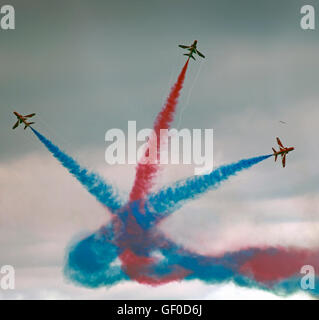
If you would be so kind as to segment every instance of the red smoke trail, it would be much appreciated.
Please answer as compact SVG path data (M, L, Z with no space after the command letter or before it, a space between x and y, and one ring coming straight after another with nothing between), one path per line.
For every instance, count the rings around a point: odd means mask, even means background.
M158 162L160 153L161 142L160 129L169 129L173 121L181 89L182 89L189 61L187 60L176 82L172 88L165 104L155 120L153 128L153 132L149 138L144 154L137 166L135 180L130 195L129 202L143 199L149 192L153 185L153 180L159 168ZM184 268L177 266L168 274L157 277L152 269L157 259L142 255L138 255L129 248L134 244L139 247L147 245L147 241L142 228L138 224L133 216L129 214L125 228L125 232L130 239L129 243L125 238L124 241L119 240L118 246L123 249L123 253L118 256L122 263L122 267L131 279L135 279L137 282L152 285L157 285L177 280L183 279L188 273Z
M278 248L275 252L263 251L259 252L241 266L239 271L244 274L251 277L259 282L266 283L278 282L293 276L300 276L301 267L305 265L311 265L318 269L319 261L319 252L305 249L298 249Z
M155 271L151 268L154 268L154 262L155 264L157 259L143 256L139 256L129 249L126 249L119 257L123 265L123 269L128 276L133 279L139 283L154 286L160 285L175 281L182 280L188 275L189 275L190 271L178 265L174 265L174 266L167 275L157 275Z
M169 129L171 124L173 121L181 89L182 89L189 61L188 58L176 82L172 88L165 104L163 108L158 115L154 123L153 133L148 142L148 144L143 157L139 162L136 171L136 176L130 195L130 202L144 198L149 192L153 184L152 180L155 176L159 168L159 166L156 160L159 160L160 148L160 129Z

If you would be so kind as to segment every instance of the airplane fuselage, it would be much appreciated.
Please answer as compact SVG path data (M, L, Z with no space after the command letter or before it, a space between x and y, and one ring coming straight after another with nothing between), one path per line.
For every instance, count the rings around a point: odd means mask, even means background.
M290 147L288 148L284 148L284 149L277 152L274 152L273 156L274 155L279 155L284 154L282 155L286 154L290 153L289 152L294 150L294 147Z
M23 123L22 122L27 126L28 126L30 125L26 122L26 118L17 112L15 110L13 113L15 114L19 121L19 123Z
M197 40L195 40L191 46L190 54L196 53Z
M13 112L17 118L21 121L25 120L26 118L22 116L22 115L15 111Z

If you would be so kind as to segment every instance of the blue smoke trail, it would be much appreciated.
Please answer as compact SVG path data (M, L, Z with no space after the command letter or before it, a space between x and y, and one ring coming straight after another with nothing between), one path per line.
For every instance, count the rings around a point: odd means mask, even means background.
M114 242L115 235L114 232L114 226L112 221L102 227L97 231L81 239L75 238L69 246L66 251L64 266L63 270L65 277L76 284L90 288L97 288L103 286L111 286L123 280L129 280L129 278L123 271L119 263L113 263L117 260L119 253L119 248Z
M153 219L163 218L182 206L185 201L197 198L199 196L209 190L216 189L221 183L237 173L254 165L272 156L272 154L261 156L248 159L244 159L232 164L220 166L220 167L214 170L210 174L191 177L177 182L170 186L165 187L158 192L150 195L146 204L151 208L149 210L153 212Z
M33 128L30 127L31 129L38 138L47 148L53 155L93 196L102 204L109 208L113 212L119 209L123 204L118 194L115 190L113 186L107 183L96 173L90 172L86 169L82 167L71 157L59 149L59 148Z
M155 279L159 280L169 274L178 267L188 271L186 276L175 281L183 281L199 280L209 284L219 284L229 282L233 282L237 285L243 287L265 290L282 296L286 296L300 291L300 275L297 270L296 274L282 280L261 282L256 280L248 274L244 274L239 270L243 264L258 254L267 252L274 255L278 252L277 248L271 247L263 249L259 248L249 248L242 250L231 252L227 252L220 256L216 256L202 255L191 251L173 242L160 233L153 229L148 232L153 241L148 242L147 236L144 241L150 245L144 245L139 244L138 252L140 255L149 257L152 252L160 253L162 257L147 269L140 272L146 275L150 275ZM96 288L104 286L111 286L122 281L130 280L130 278L125 272L120 265L113 264L117 257L124 248L117 247L113 226L111 222L93 234L70 246L65 262L64 273L68 279L80 285L91 288ZM317 298L319 294L319 278L316 276L316 289L309 292L312 295ZM128 241L128 246L135 245ZM121 235L126 238L125 232Z

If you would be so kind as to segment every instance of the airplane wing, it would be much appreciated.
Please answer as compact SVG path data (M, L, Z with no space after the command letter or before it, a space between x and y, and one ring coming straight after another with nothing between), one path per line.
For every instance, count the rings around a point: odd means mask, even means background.
M279 138L277 136L277 142L280 147L284 148L284 147Z
M31 114L23 116L29 118L34 116L35 115L37 114L33 113Z
M206 58L205 57L202 53L197 50L196 50L198 55L202 57L202 58Z
M184 49L189 48L189 46L181 45L177 45L180 47Z
M285 167L286 159L286 153L282 158L282 162L283 168Z
M18 127L19 123L19 119L12 128L12 129L16 129L14 128Z
M191 53L188 53L184 54L184 55L189 57L195 60L196 60L192 54Z

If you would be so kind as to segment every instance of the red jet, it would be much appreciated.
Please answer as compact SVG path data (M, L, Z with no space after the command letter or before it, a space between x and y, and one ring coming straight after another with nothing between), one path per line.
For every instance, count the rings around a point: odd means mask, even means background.
M35 114L36 113L29 114L24 116L15 111L13 113L17 118L18 119L17 121L14 125L12 129L14 129L19 126L19 124L23 123L25 125L24 129L25 129L32 124L34 124L34 122L27 122L27 118L30 118L34 116Z
M284 168L285 166L286 160L286 156L289 152L294 150L294 147L284 147L279 138L278 137L276 138L280 149L281 150L277 151L273 148L271 149L274 151L275 161L277 160L277 156L280 155L281 155L282 159L282 164Z
M197 40L195 40L192 45L188 46L184 45L179 45L179 47L185 49L189 50L189 52L184 54L184 55L188 56L188 57L193 59L196 60L194 56L192 55L194 54L198 54L200 57L205 58L205 57L202 53L197 50Z

